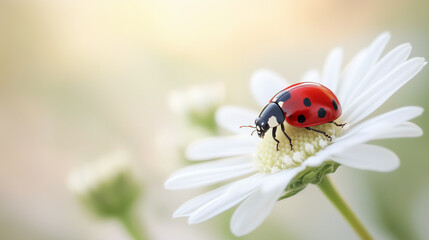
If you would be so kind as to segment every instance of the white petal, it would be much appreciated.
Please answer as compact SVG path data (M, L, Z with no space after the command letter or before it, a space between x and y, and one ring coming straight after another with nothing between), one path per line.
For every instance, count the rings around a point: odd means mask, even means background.
M392 128L380 133L374 138L372 139L383 139L398 138L419 137L423 135L423 130L417 125L411 122L404 122Z
M315 167L319 166L332 155L342 152L345 149L358 144L364 143L371 140L379 139L389 137L393 137L416 136L419 132L418 127L406 122L407 121L416 117L422 114L423 110L421 107L403 107L378 116L368 120L358 125L347 131L344 135L334 139L332 143L315 155L308 158L302 165L304 166ZM405 132L409 129L409 133ZM390 130L393 133L389 134Z
M378 83L382 78L396 67L406 61L410 53L412 48L410 44L406 43L399 46L395 48L385 55L365 76L361 81L357 82L355 86L351 89L347 95L350 100L346 103L341 103L344 110L345 109L349 109L349 105L353 103L359 96L368 89L368 87Z
M186 155L189 160L206 160L218 158L249 154L254 152L258 143L261 140L256 136L232 136L228 137L212 137L198 140L189 145L186 151Z
M324 149L316 153L316 155L311 156L306 159L302 165L302 166L307 167L317 167L323 164L333 152L337 152L334 150L338 150L340 148L335 148L337 147L333 145L329 145Z
M371 140L378 138L379 134L383 134L393 128L404 122L413 118L421 114L423 109L419 107L405 107L381 115L366 121L353 128L346 133L342 136L333 140L333 144L330 145L320 152L325 152L330 155L338 153L345 149L354 145L364 143Z
M422 69L425 64L425 60L422 58L414 58L407 61L396 68L388 74L381 80L376 84L372 86L366 91L359 96L355 103L350 106L350 111L344 114L345 121L351 124L357 123L361 120L366 117L374 111L380 106L392 95L401 87L406 83L413 77Z
M387 131L400 124L404 122L412 119L422 114L423 112L423 108L414 106L410 106L406 107L403 107L380 115L370 119L354 127L342 136L334 140L334 142L338 142L343 141L346 139L351 139L352 141L356 141L360 138L364 138L366 142L367 141L377 138L378 135Z
M260 69L255 72L252 76L250 85L251 89L251 94L252 92L254 98L261 107L263 107L268 104L269 100L277 93L285 88L290 84L286 82L283 77L274 72L270 70L264 69Z
M242 236L249 233L262 224L271 211L271 210L289 183L303 168L297 168L288 170L284 170L276 174L269 176L259 188L256 192L255 192L240 205L234 213L231 219L231 232L237 236Z
M331 159L331 155L339 154L348 148L355 145L360 144L373 140L391 138L415 137L422 136L422 129L413 123L409 122L404 122L394 126L387 126L385 125L380 127L380 125L369 127L369 129L365 131L361 131L348 133L343 137L334 140L334 144L328 146L314 155L306 159L302 166L309 167L317 167L323 164L326 160Z
M344 103L346 106L351 99L346 95L357 85L355 84L364 78L364 77L375 64L378 60L382 53L390 38L390 34L386 32L381 34L373 41L369 47L361 52L358 56L356 61L351 62L351 65L345 73L344 79L344 83L339 94L343 103Z
M190 215L196 210L207 203L220 196L226 192L226 191L233 183L226 185L223 186L208 192L198 196L188 201L183 204L174 212L173 216L174 218L188 216Z
M184 168L175 173L166 181L164 185L166 189L185 189L192 188L214 184L233 178L255 172L251 159L251 156L243 156L234 158L218 160L209 162L192 165Z
M353 146L359 144L383 137L387 132L399 126L406 121L414 118L417 116L422 114L423 109L419 107L404 107L378 116L368 120L354 127L340 137L334 139L332 143L315 155L308 158L303 164L303 166L315 167L319 166L332 155L340 153L345 149Z
M363 49L355 55L347 66L344 71L344 76L343 76L338 89L337 92L334 92L339 99L341 104L344 105L348 105L345 103L349 101L349 97L348 93L352 91L353 87L353 83L354 85L355 83L353 80L355 79L350 76L354 76L359 69L359 67L361 63L365 58L368 53L368 49Z
M395 153L386 148L378 146L366 144L360 144L348 148L338 154L331 156L332 160L346 166L364 170L369 170L383 172L387 172L392 171L399 167L399 159Z
M422 114L424 110L423 108L416 106L405 106L407 107L402 107L382 114L367 120L353 127L349 130L344 135L337 139L345 138L358 132L371 132L376 131L377 134L401 123L412 119Z
M259 113L253 110L248 109L236 106L224 106L219 108L216 112L216 116L215 116L217 124L221 127L225 129L234 133L250 135L253 130L252 128L248 128L246 127L240 128L240 126L247 125L254 125L254 120L258 117Z
M361 143L358 138L352 138L351 140L347 139L342 141L336 142L333 144L329 145L322 150L317 153L316 154L316 155L310 157L305 160L302 165L304 167L318 167L322 165L325 161L330 160L332 155L342 152L345 148ZM362 142L366 141L365 138Z
M308 71L302 76L302 82L316 82L320 83L321 81L320 74L318 70L317 69L313 69Z
M227 210L242 201L255 191L264 181L268 175L258 173L252 176L234 183L220 196L216 198L202 206L192 213L188 219L188 224L194 224L202 222L207 220Z
M329 88L331 91L336 92L337 90L340 73L342 61L343 54L343 50L340 48L334 48L329 54L325 62L323 73L322 81L321 84Z

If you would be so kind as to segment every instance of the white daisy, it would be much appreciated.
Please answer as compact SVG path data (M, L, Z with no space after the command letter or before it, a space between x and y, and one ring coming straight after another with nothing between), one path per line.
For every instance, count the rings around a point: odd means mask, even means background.
M96 160L88 162L82 166L71 172L68 181L68 187L88 208L100 216L111 217L116 217L130 210L137 200L140 194L140 186L133 174L131 161L128 152L122 149L118 149Z
M318 129L325 131L334 138L329 142L324 136L304 129L287 126L286 131L292 139L294 150L290 150L288 140L279 132L277 136L281 143L277 152L270 133L263 139L249 135L249 129L243 129L238 126L253 123L260 112L235 106L224 106L217 111L216 118L217 124L236 135L232 136L214 137L200 140L190 145L186 153L189 159L198 161L216 159L216 160L186 167L172 175L165 183L166 189L185 189L206 186L241 177L237 180L192 199L185 203L174 213L173 217L188 217L188 224L196 224L209 219L239 204L231 219L231 231L239 237L256 229L268 215L278 199L288 197L300 191L309 183L319 183L325 174L333 172L341 165L360 169L384 172L395 170L399 165L399 159L393 152L383 147L363 143L377 139L415 137L422 135L422 130L410 120L422 114L423 108L413 106L403 107L366 120L365 119L422 69L426 63L424 59L419 57L408 59L412 47L408 43L400 45L381 57L383 51L390 37L389 33L383 33L354 57L342 73L341 68L343 51L339 47L330 52L322 71L312 70L303 76L302 81L318 82L332 90L339 99L343 112L337 122L348 123L344 129L330 124L318 125ZM261 107L265 106L272 96L291 84L277 74L268 70L259 70L251 77L251 92Z

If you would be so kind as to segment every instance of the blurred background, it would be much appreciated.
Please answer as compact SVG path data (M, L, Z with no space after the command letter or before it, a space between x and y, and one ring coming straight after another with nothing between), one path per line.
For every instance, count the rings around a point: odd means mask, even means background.
M393 34L388 49L405 42L411 42L414 47L411 56L429 57L428 1L407 1L274 0L264 1L130 0L122 1L100 0L87 1L21 0L0 0L0 239L130 239L128 233L113 219L101 220L82 206L66 183L71 171L120 147L128 152L142 192L134 211L140 218L150 239L237 239L229 231L230 211L202 224L188 226L185 219L171 219L171 215L180 204L207 189L178 192L163 190L163 182L172 172L187 164L183 156L183 148L193 139L220 133L213 123L213 111L221 104L236 104L258 109L251 97L248 84L250 75L258 68L269 68L294 81L298 81L307 69L322 67L326 55L334 46L344 46L346 62L359 50L369 44L377 35L386 30ZM355 170L342 167L332 177L340 191L373 235L380 239L428 239L429 205L429 137L425 134L422 138L389 140L376 142L393 150L401 157L401 167L394 172L382 174ZM350 227L316 187L310 186L298 195L277 204L274 211L260 228L242 239L311 239L358 239ZM429 71L425 69L390 99L377 113L407 105L418 105L429 109ZM429 133L429 116L425 114L414 121Z

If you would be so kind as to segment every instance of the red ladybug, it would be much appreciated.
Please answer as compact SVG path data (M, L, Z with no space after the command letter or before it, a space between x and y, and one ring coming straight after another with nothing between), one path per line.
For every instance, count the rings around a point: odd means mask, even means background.
M280 125L282 131L288 139L290 143L291 151L293 147L291 138L286 134L284 124L285 121L292 126L297 127L303 127L309 130L317 132L322 134L331 140L333 139L326 132L312 128L310 126L320 125L326 123L333 123L337 126L343 127L346 124L338 124L334 122L341 114L341 107L337 98L333 92L326 87L318 83L310 82L302 82L290 86L284 89L275 95L261 112L259 116L255 121L256 127L250 126L256 129L258 136L262 138L269 129L273 127L272 136L277 143L276 147L278 151L279 140L276 139L276 129Z

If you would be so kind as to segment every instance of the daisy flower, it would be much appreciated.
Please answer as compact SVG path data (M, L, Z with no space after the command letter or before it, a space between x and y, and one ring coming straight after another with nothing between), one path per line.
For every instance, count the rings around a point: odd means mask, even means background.
M132 173L132 166L127 151L120 149L114 151L93 161L88 162L71 172L68 181L68 187L80 200L98 215L107 217L119 215L131 208L139 196L140 192L140 187Z
M395 170L399 165L399 158L387 148L365 143L370 140L422 136L422 130L410 120L422 114L423 108L415 106L403 107L371 118L367 118L400 88L416 75L426 63L424 58L417 57L408 59L412 46L407 43L398 46L383 56L382 53L390 38L390 33L383 33L353 58L345 69L341 71L343 50L335 47L328 55L322 71L310 70L302 77L302 81L319 83L329 88L337 97L342 107L342 115L335 121L348 124L343 128L328 123L313 127L332 135L332 142L322 135L305 129L286 125L286 131L292 140L294 150L291 150L288 139L278 130L277 137L280 142L279 151L276 150L276 143L268 131L264 139L249 135L249 130L238 127L254 122L260 111L234 106L222 106L216 113L217 124L235 134L234 136L221 136L202 139L190 145L186 153L188 159L198 161L215 160L186 167L173 174L164 184L167 189L188 189L216 184L233 179L236 180L190 200L179 207L173 217L188 217L188 224L196 224L207 220L239 204L231 219L231 231L238 236L248 234L259 226L267 217L277 201L291 196L303 189L310 183L317 184L333 203L347 209L345 202L339 197L325 175L333 172L341 165L359 169L383 172ZM291 84L277 74L268 70L259 70L251 77L250 86L252 94L260 107L264 107L275 94ZM343 214L361 237L371 238L351 211L345 210Z
M71 172L68 181L68 186L71 192L91 211L100 217L107 218L114 218L118 220L128 232L133 239L142 240L147 238L144 233L142 225L137 217L132 214L141 194L141 187L137 179L134 175L130 157L128 152L123 149L118 149L103 156L98 159L88 162Z

